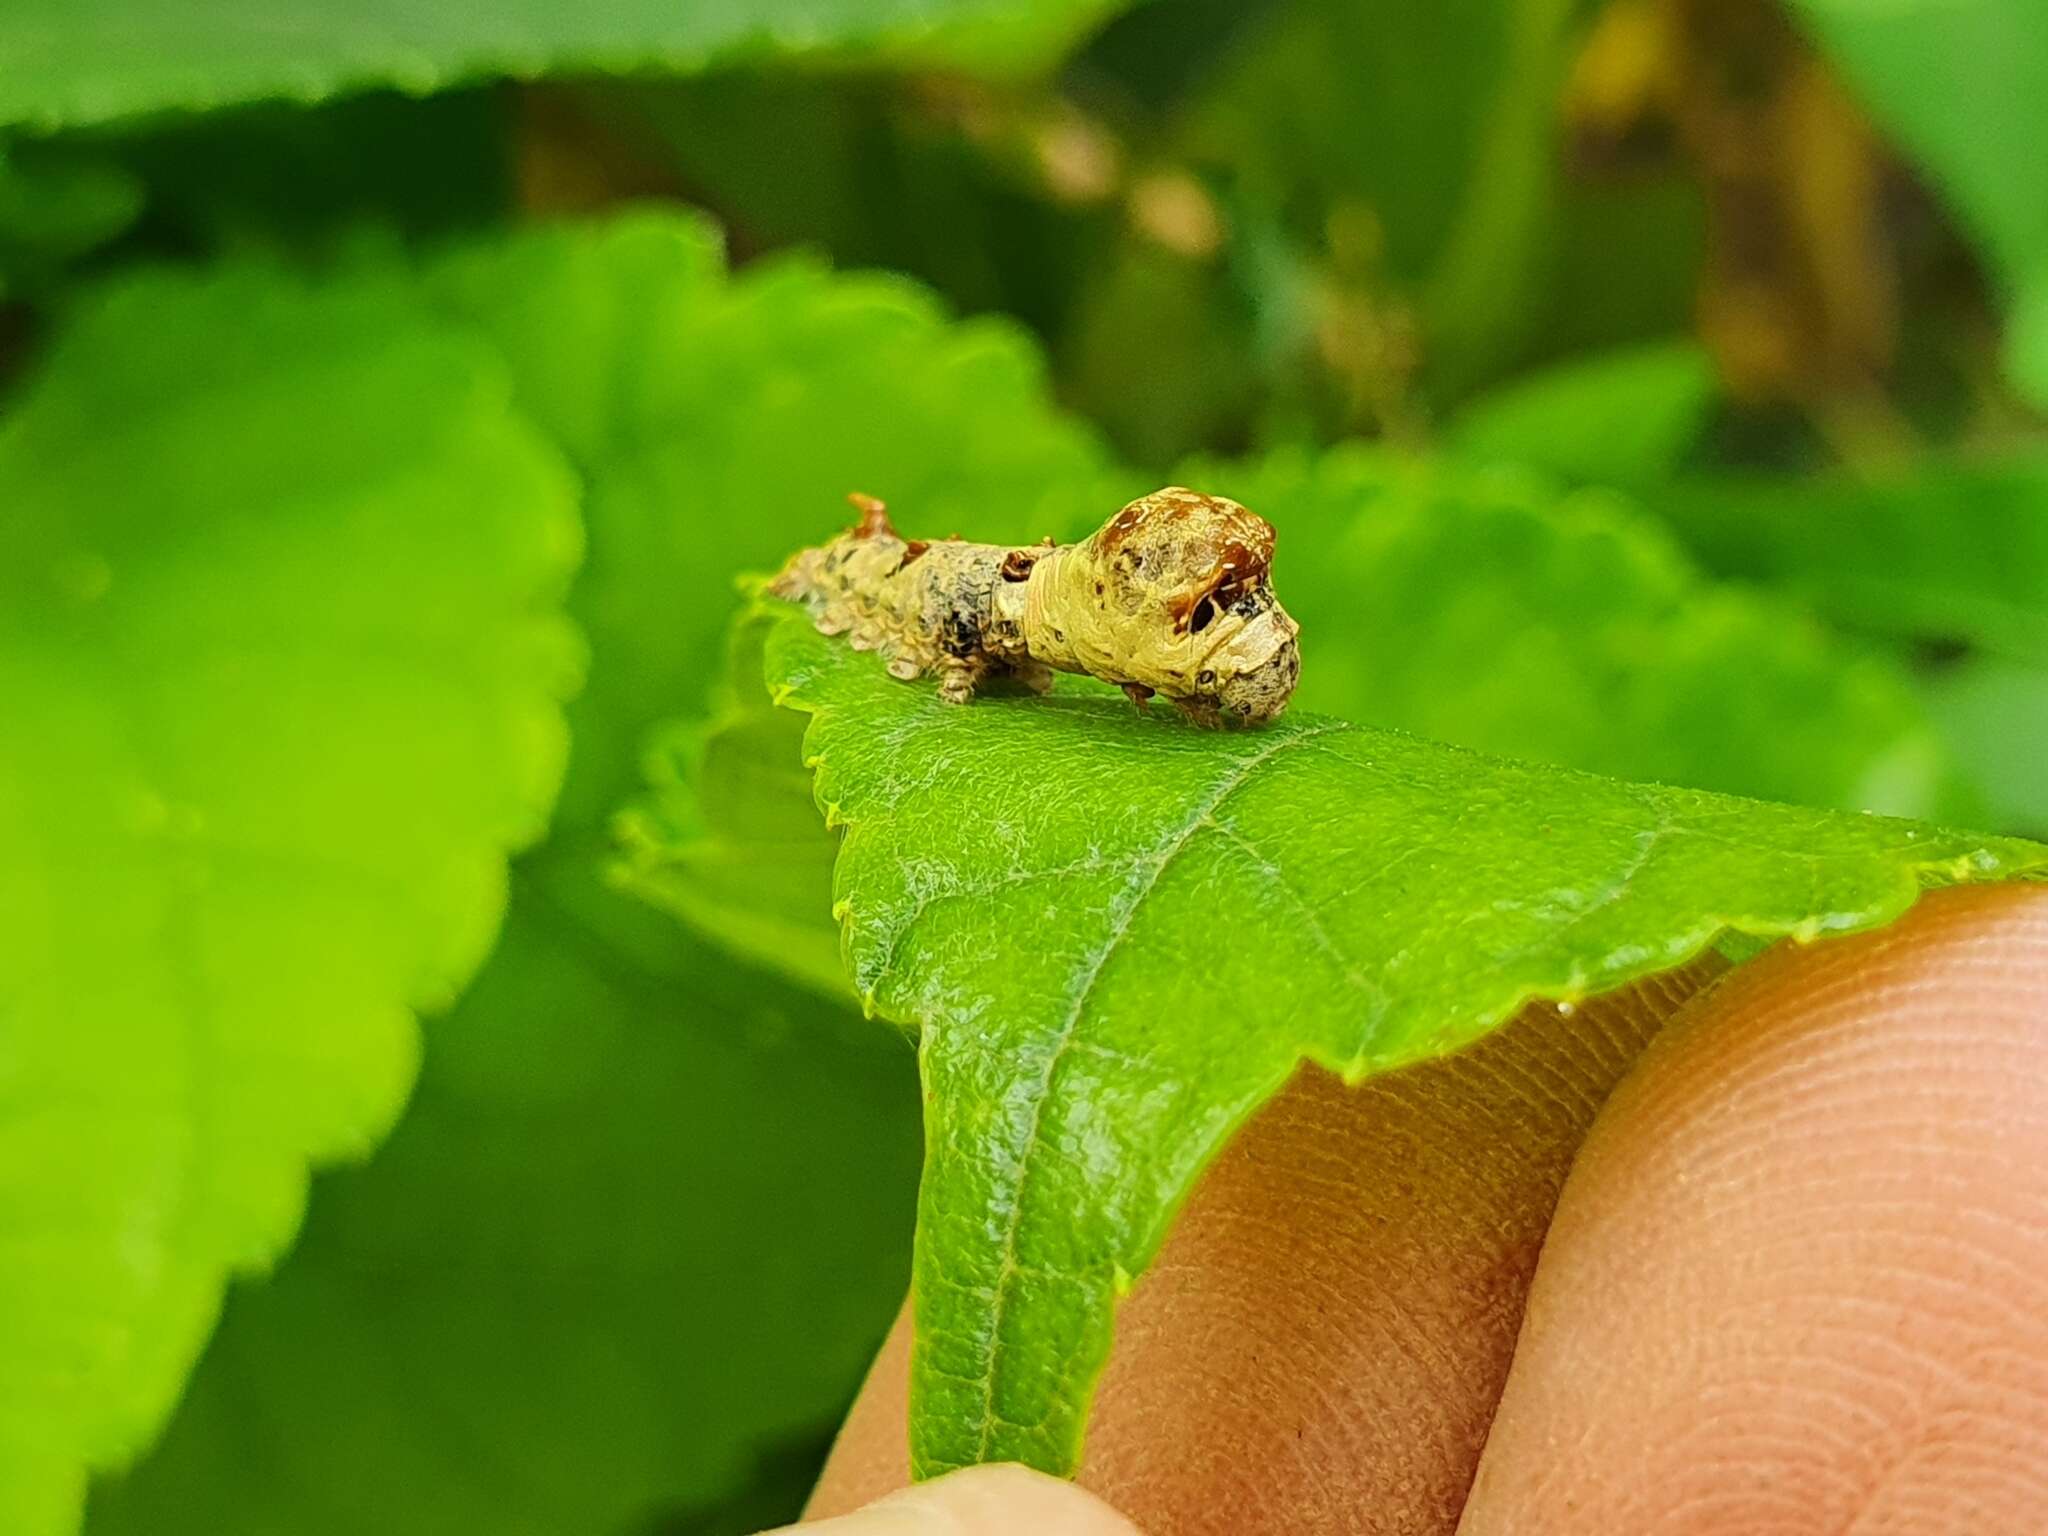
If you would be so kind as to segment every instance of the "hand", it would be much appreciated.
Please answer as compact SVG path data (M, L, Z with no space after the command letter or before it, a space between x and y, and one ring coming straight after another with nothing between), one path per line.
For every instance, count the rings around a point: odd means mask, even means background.
M1309 1072L1257 1117L1206 1177L1158 1262L1121 1313L1080 1479L1152 1536L1616 1533L2011 1533L2043 1529L2048 1507L2048 891L2011 887L1939 893L1890 930L1804 949L1786 945L1727 976L1706 963L1560 1016L1540 1006L1463 1056L1349 1089ZM1016 1469L976 1469L822 1528L846 1536L1126 1536L1134 1528L1093 1496ZM905 1481L906 1323L898 1322L828 1464L812 1513L844 1512Z

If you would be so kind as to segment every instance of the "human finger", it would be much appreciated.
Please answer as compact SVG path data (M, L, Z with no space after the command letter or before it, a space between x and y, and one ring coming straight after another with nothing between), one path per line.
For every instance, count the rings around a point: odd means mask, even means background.
M1761 957L1676 1018L1602 1112L1566 1187L1535 1278L1513 1366L1461 1531L1467 1536L1613 1531L1669 1536L1711 1532L2011 1532L2038 1529L2048 1501L2048 891L2009 887L1948 891L1885 932Z
M1119 1313L1115 1344L1091 1420L1081 1479L1156 1536L1289 1534L1445 1536L1454 1528L1508 1366L1526 1288L1564 1172L1598 1107L1662 1020L1713 972L1701 964L1583 1006L1568 1018L1535 1008L1465 1054L1347 1088L1328 1073L1308 1071L1257 1115L1205 1176L1159 1258ZM908 1479L906 1424L909 1333L905 1319L883 1351L837 1445L812 1508L842 1511Z
M786 1536L965 1536L1138 1536L1137 1528L1098 1498L1065 1481L1012 1465L972 1468L885 1495L855 1511L818 1522L785 1528Z

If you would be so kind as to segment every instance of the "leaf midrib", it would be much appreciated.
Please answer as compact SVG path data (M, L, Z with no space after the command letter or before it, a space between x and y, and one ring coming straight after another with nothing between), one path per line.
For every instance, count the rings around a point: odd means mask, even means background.
M1205 795L1192 813L1145 860L1134 863L1132 878L1117 898L1122 908L1112 907L1110 932L1089 962L1032 1092L1033 1107L1006 1213L989 1323L990 1361L1002 1347L1002 1330L1019 1270L1016 1252L1027 1188L1042 1141L1043 1117L1056 1071L1074 1042L1084 1011L1107 965L1126 936L1145 902L1174 863L1205 827L1214 827L1213 815L1264 767L1288 750L1352 728L1344 722L1322 722L1277 741L1237 765ZM978 1461L987 1460L997 1419L994 1401L997 1373L993 1368L982 1372L983 1403L980 1415Z

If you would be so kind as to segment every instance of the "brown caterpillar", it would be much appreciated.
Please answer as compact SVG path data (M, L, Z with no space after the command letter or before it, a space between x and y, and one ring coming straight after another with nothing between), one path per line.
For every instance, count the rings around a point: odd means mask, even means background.
M1298 626L1280 605L1270 585L1273 527L1234 501L1169 486L1128 504L1090 538L1071 545L1022 547L903 539L890 523L883 502L857 494L849 498L863 515L848 533L794 556L769 586L772 593L807 604L823 634L848 634L852 646L883 652L892 675L906 680L937 672L941 699L967 703L984 680L1005 675L1043 693L1054 670L1083 673L1117 685L1141 708L1156 693L1205 726L1263 724L1283 712L1299 676Z

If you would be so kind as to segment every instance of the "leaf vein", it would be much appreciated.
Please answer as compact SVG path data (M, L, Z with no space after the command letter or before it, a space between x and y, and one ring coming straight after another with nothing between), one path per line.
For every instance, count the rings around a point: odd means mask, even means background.
M1312 938L1335 964L1346 983L1372 1001L1377 1009L1371 1027L1376 1027L1387 1006L1386 990L1366 976L1355 960L1338 945L1328 931L1315 908L1286 878L1283 871L1235 828L1212 819L1210 824L1241 850L1261 876L1299 911Z
M1027 1187L1041 1143L1045 1109L1062 1059L1073 1042L1084 1011L1113 953L1122 942L1142 905L1176 859L1204 826L1215 826L1214 814L1261 770L1283 752L1349 728L1339 721L1304 730L1274 743L1233 767L1186 819L1158 844L1151 855L1134 863L1132 878L1120 893L1109 931L1084 971L1035 1088L1031 1120L1021 1150L1006 1213L994 1304L987 1324L990 1352L1000 1349L1001 1332L1019 1270L1017 1246ZM985 1460L1000 1420L994 1402L996 1372L985 1372L978 1460Z

